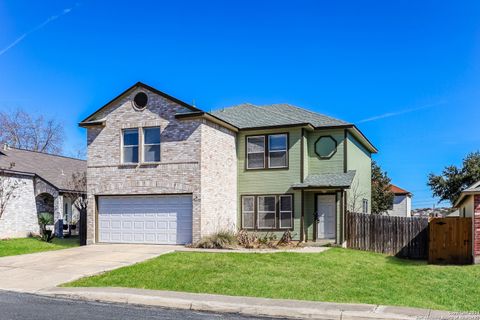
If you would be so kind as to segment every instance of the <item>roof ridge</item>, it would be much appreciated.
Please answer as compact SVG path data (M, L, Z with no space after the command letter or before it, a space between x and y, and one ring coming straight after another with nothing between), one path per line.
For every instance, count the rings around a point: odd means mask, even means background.
M288 106L292 108L318 116L319 115L337 121L343 122L347 124L351 123L325 114L314 111L311 110L306 108L297 106L289 103L280 103L278 104L273 104L264 106L267 107L283 105Z
M291 116L281 112L281 111L273 109L274 110L270 110L270 112L273 112L278 115L282 117L286 117L289 120L293 121L297 121L298 123L298 119L293 116ZM268 108L274 105L276 105L275 104L272 104L270 105L256 106L261 109L262 108ZM295 107L298 109L302 110L301 108ZM280 104L276 104L277 105L279 105Z
M45 155L55 157L65 158L67 159L76 160L84 162L86 162L86 160L81 159L68 156L60 155L39 151L31 150L15 147L9 145L4 143L0 151L4 151L13 150L29 152ZM7 150L3 149L6 144L7 148Z

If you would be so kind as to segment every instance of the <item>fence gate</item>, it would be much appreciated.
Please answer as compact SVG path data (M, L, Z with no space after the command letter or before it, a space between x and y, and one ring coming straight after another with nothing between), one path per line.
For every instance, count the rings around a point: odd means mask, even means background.
M472 262L472 222L471 218L464 218L451 217L447 218L433 218L429 224L429 263L444 264L468 264Z

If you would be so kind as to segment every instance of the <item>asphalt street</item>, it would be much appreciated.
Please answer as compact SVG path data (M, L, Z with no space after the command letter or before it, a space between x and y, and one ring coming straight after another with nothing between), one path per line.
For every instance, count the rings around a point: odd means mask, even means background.
M114 320L173 319L200 320L217 319L239 320L254 319L258 320L266 318L247 317L233 314L222 314L199 312L184 310L157 308L136 306L119 304L111 304L60 299L28 294L0 291L0 320L63 320L67 319L84 320L116 319Z

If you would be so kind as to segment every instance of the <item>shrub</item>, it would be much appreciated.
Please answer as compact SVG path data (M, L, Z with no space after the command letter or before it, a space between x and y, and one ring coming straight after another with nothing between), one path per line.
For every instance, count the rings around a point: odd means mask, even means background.
M232 231L224 230L225 231L220 231L211 235L204 237L192 246L198 248L217 249L226 249L234 247L238 243L235 235Z
M254 233L250 233L245 230L240 230L237 234L236 238L239 245L245 248L246 248L250 249L255 247L256 243L258 242L258 238L256 234Z
M292 241L292 235L290 231L291 230L286 230L288 231L285 231L278 243L278 245L287 245L291 243Z
M51 230L47 230L46 226L49 225L53 224L54 218L53 219L53 214L48 212L43 212L38 214L38 221L40 225L41 233L41 240L48 242L50 242L53 240L54 236Z

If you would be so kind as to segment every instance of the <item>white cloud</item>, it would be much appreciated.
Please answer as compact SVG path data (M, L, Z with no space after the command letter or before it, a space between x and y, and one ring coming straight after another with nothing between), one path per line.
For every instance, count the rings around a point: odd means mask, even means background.
M51 22L69 13L76 7L80 4L76 3L73 7L64 9L60 14L51 16L43 22L35 27L29 31L23 34L16 39L11 43L4 48L4 49L0 50L0 56L7 52L7 51L11 49L23 40L29 35L34 32L44 27Z
M394 112L390 112L375 116L358 121L358 123L362 123L374 121L382 119L396 116L421 110L433 107L447 103L442 101L437 103L429 104L422 106L414 108L410 108Z

